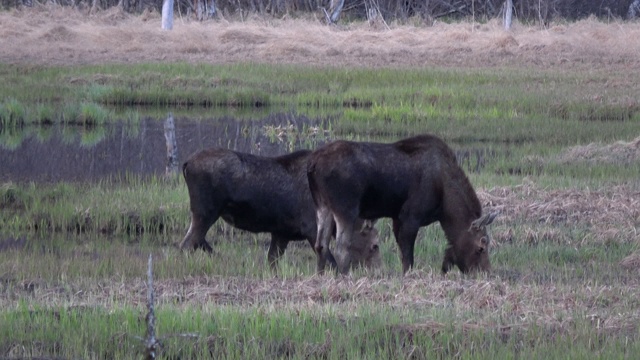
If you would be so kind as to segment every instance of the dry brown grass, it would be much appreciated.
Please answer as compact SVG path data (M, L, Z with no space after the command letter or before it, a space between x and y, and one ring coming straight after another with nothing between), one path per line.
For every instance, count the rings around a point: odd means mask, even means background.
M635 304L640 297L640 282L610 285L587 283L580 287L550 282L536 285L526 281L513 283L497 277L473 279L457 275L443 276L438 273L413 271L404 277L378 278L374 277L364 278L323 276L285 280L276 278L262 280L239 277L195 277L155 281L156 299L159 308L194 307L206 312L212 311L221 306L232 306L238 308L259 308L266 312L293 311L324 311L328 308L340 309L340 313L358 317L359 306L366 303L407 311L413 309L442 309L453 308L457 314L475 313L473 324L463 319L453 319L447 324L455 323L468 330L480 327L502 331L517 327L537 326L560 329L584 320L574 318L581 314L591 320L595 329L612 331L637 328L640 315ZM103 280L95 284L54 286L26 281L19 292L7 291L0 294L0 304L3 308L14 306L16 297L42 307L88 308L95 307L115 309L125 304L143 309L146 303L146 285L143 279L136 281ZM424 331L437 332L444 328L445 324L433 321L397 327L393 330L409 332Z
M635 252L621 260L620 265L624 268L632 270L636 270L640 271L640 250L635 251Z
M537 243L543 241L561 243L569 242L561 232L557 230L556 225L572 228L583 227L590 231L582 241L601 243L612 241L633 242L639 239L637 227L640 222L640 191L632 185L618 185L597 190L565 189L555 189L549 190L541 188L534 183L525 179L522 185L511 187L499 187L479 191L478 194L485 207L490 207L501 211L501 220L508 224L518 224L525 236L522 241L529 243ZM512 229L493 234L499 242L512 240Z
M587 145L577 146L572 147L559 156L560 163L565 163L569 164L579 162L585 162L593 164L611 164L624 165L637 164L640 160L640 136L629 142L620 141L609 145L604 145L592 143Z
M176 17L173 31L161 31L159 14L149 12L139 16L130 15L113 8L93 15L65 8L42 6L33 9L15 10L0 13L0 61L9 63L64 64L134 63L155 61L177 61L219 63L246 61L270 63L293 63L344 66L501 66L549 67L594 69L600 67L617 68L623 71L640 68L640 23L615 22L607 24L591 19L570 24L556 25L548 29L515 25L512 32L506 33L497 20L484 24L448 24L436 22L435 26L425 27L391 24L389 29L376 30L365 24L329 27L314 19L251 19L243 22L222 20L198 22Z

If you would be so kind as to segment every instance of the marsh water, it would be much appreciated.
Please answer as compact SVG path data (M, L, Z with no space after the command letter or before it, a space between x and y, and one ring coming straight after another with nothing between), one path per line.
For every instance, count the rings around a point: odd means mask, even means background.
M57 125L6 129L0 136L0 181L25 182L93 181L107 178L116 179L128 175L150 176L164 174L167 163L167 151L164 126L165 119L145 117L136 122L116 121L109 125L89 127ZM201 120L174 117L175 135L180 163L197 150L208 147L217 146L260 155L273 156L326 141L325 136L303 135L292 129L315 127L321 121L299 116L292 116L285 114L274 114L258 120L240 120L230 117Z
M61 124L0 129L0 182L52 182L71 181L75 182L96 181L104 179L116 180L131 175L145 177L165 174L167 163L167 147L165 137L165 118L142 117L135 121L120 120L104 125L87 127ZM329 130L336 119L330 116L311 118L301 114L283 113L274 113L269 115L240 119L230 116L195 120L187 117L174 116L176 142L178 153L178 164L182 163L189 155L200 149L216 146L264 156L274 156L305 148L312 149L336 138L349 138L368 141L393 141L399 137L371 137L364 134L335 134ZM459 160L467 171L479 171L483 168L486 158L495 155L492 149L471 144L454 144ZM417 131L408 129L407 135Z

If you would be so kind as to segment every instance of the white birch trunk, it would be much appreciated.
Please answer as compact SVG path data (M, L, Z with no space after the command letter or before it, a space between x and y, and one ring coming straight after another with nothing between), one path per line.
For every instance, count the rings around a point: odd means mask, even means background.
M175 131L175 124L173 116L170 111L164 125L164 133L166 142L167 154L167 162L165 174L168 175L175 174L179 173L178 158L178 151L176 138Z
M629 20L634 19L640 15L640 0L634 0L629 6L628 12L627 16Z
M163 0L162 13L162 29L165 30L171 30L173 26L173 6L174 0Z
M510 30L512 22L513 3L512 0L505 0L505 5L504 26L504 27L506 31Z
M145 341L145 359L150 359L148 360L156 359L158 343L156 338L155 327L156 317L155 319L154 302L155 295L153 286L152 265L152 255L150 254L148 259L147 282L147 304L148 312L146 317L147 325L147 335Z
M330 22L332 23L336 23L339 17L344 5L344 0L332 0L330 8L331 12L330 17Z
M212 18L216 16L217 11L215 3L215 0L210 0L208 1L207 12L207 16L208 18Z

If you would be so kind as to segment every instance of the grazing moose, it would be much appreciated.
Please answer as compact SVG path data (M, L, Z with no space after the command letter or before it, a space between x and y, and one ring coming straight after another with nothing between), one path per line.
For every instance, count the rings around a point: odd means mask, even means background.
M463 272L475 270L490 271L488 252L490 237L486 228L494 219L497 214L483 215L480 202L467 177L457 163L454 152L440 139L431 135L422 135L401 140L391 144L339 141L327 144L312 153L308 166L308 178L311 192L316 205L318 232L315 246L318 254L326 253L334 219L337 227L335 254L339 272L346 273L354 259L352 233L356 226L356 219L376 219L389 216L393 221L393 232L400 250L404 274L412 267L414 262L414 246L419 228L439 221L448 241L441 270L446 274L455 264Z
M265 232L271 233L271 241L268 253L268 259L271 267L275 268L278 259L284 252L290 240L308 240L314 249L317 229L315 209L307 181L307 161L311 151L303 150L279 157L264 157L218 148L213 148L196 152L183 164L183 173L189 192L191 215L191 223L187 233L180 245L180 249L202 249L211 253L212 249L205 239L207 231L220 218L235 227L254 233ZM355 220L359 228L350 237L358 251L354 251L353 261L366 267L378 267L381 263L378 244L378 234L371 221ZM318 271L322 272L327 261L335 267L335 260L329 250L318 255ZM326 224L334 229L336 225Z

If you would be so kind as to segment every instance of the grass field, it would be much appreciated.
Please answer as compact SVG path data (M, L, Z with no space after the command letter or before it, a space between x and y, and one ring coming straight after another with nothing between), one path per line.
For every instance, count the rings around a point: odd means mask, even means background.
M455 271L443 276L439 270L445 246L444 235L437 224L419 231L415 268L404 277L388 219L378 222L384 266L374 271L354 270L349 276L315 275L315 256L306 242L291 243L274 274L265 261L269 236L244 233L218 221L207 235L215 253L180 253L176 248L189 223L187 190L181 177L124 178L82 183L3 182L0 186L0 358L49 358L126 359L143 357L147 322L147 259L152 254L157 326L161 358L312 358L603 359L634 359L640 351L640 89L633 53L640 45L637 24L604 24L592 20L542 29L519 27L507 36L492 24L441 24L430 28L394 26L389 32L363 28L330 29L302 22L182 23L167 37L150 28L155 14L136 18L108 11L91 20L74 13L38 9L31 13L0 13L0 76L7 86L0 87L0 146L17 150L24 139L55 123L99 132L115 121L137 122L142 115L174 113L209 121L219 113L248 117L285 109L334 119L321 130L331 138L387 140L428 131L443 137L454 149L477 148L484 154L480 165L460 158L485 210L501 211L492 227L491 273L467 276ZM265 127L261 130L277 141L315 146L308 129ZM166 49L177 47L162 62L146 44L154 41ZM109 38L109 29L134 40L123 45ZM112 50L101 58L90 39ZM289 40L291 61L283 61L284 40ZM64 26L49 22L49 13L68 21ZM59 53L39 49L44 43L60 47ZM192 45L175 46L189 34ZM460 54L460 63L451 64L451 53ZM372 50L356 42L376 43ZM424 57L438 66L425 66ZM262 53L263 60L247 57ZM201 32L206 25L217 31ZM210 59L219 50L222 58Z

